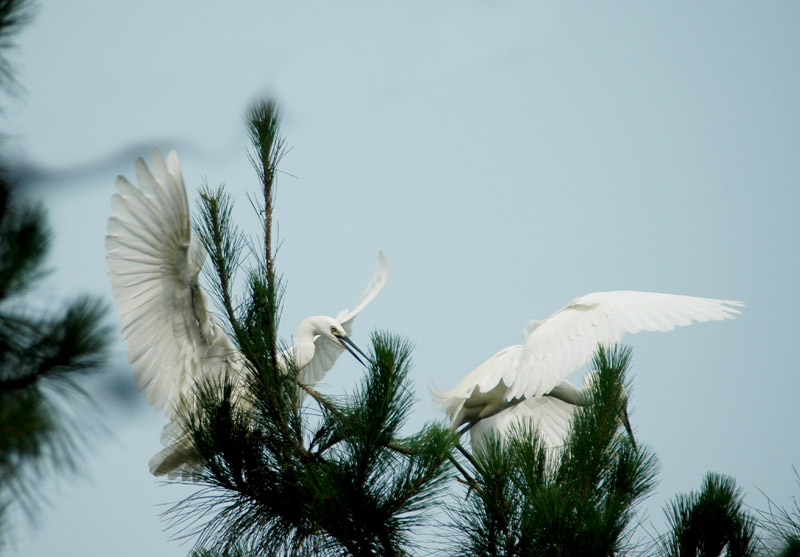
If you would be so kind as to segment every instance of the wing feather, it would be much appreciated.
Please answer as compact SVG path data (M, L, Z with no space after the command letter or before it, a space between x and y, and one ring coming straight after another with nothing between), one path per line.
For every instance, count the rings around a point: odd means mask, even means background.
M122 333L128 344L128 354L137 387L144 392L150 404L172 419L181 396L185 396L204 373L219 372L235 349L230 341L217 325L198 279L205 255L203 249L191 235L190 214L178 157L174 151L169 154L166 163L159 151L154 149L151 160L152 172L141 157L135 164L138 188L123 177L117 178L117 191L111 201L112 215L109 219L105 244L113 296L118 306L122 321Z
M371 276L367 286L362 294L353 310L343 310L337 315L337 319L342 325L348 335L351 333L353 320L377 295L383 288L388 278L388 267L383 252L379 251L378 260L375 272Z
M327 373L333 366L338 358L344 350L342 347L323 336L319 336L314 340L315 348L314 358L300 371L299 377L300 381L307 385L311 386L322 380Z
M340 345L325 337L319 336L314 340L315 348L314 357L300 372L300 380L308 385L313 385L322 380L344 350ZM348 336L352 333L352 328L355 317L374 299L384 286L388 278L388 266L382 250L378 256L378 260L376 268L353 310L343 310L338 314L337 319L344 329Z
M540 324L526 339L513 380L509 384L505 399L540 397L591 360L598 344L617 344L627 334L643 331L667 331L696 322L731 319L742 312L735 308L745 305L740 302L660 293L625 291L594 293L578 298Z

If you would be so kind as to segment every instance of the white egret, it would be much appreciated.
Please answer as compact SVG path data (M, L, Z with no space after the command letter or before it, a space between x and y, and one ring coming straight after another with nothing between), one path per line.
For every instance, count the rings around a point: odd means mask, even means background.
M128 355L137 387L156 411L161 411L173 421L165 427L162 441L165 445L181 436L176 414L181 398L188 398L197 383L229 373L235 380L244 367L244 358L218 324L198 277L207 255L199 239L192 235L186 191L177 154L173 150L165 161L158 149L152 152L152 172L141 157L135 161L138 188L121 175L117 179L117 192L111 199L112 210L105 242L112 291L122 320L122 334L128 345ZM357 348L349 338L355 317L371 302L384 286L388 276L385 258L380 252L377 267L354 310L340 312L337 317L313 316L301 321L289 352L281 355L281 365L287 366L290 358L299 369L299 380L308 385L319 382L331 368L344 349ZM178 450L170 444L151 461L151 471L157 475L174 472L182 463L169 458Z
M593 293L577 298L545 320L529 322L524 329L525 339L523 344L504 348L469 374L451 390L442 392L432 389L434 396L451 421L453 429L469 430L472 443L480 442L491 430L502 438L517 420L527 417L532 418L546 446L551 448L561 446L567 433L574 410L584 399L584 389L575 386L565 379L576 372L591 360L599 344L607 345L619 343L626 334L647 331L665 332L697 322L716 321L734 318L743 302L648 292L617 291Z

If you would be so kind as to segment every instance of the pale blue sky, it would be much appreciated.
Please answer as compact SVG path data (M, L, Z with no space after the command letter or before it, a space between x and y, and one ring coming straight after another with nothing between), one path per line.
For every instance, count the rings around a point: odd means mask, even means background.
M281 332L288 338L303 317L352 307L373 269L379 248L386 254L391 274L384 292L356 319L355 340L366 346L369 331L379 327L404 335L416 344L414 379L419 398L410 429L437 417L427 385L448 388L500 348L520 342L525 321L545 317L577 296L600 290L637 289L744 300L749 306L738 320L627 338L634 349L633 425L639 440L653 446L663 464L658 492L642 507L655 527L663 525L662 506L674 494L697 488L708 469L735 476L755 507L766 505L760 489L782 505L800 493L791 468L799 463L797 333L800 218L800 2L688 2L639 3L477 2L283 2L244 0L230 3L162 0L122 3L101 1L44 2L34 23L23 32L14 58L27 93L22 102L5 102L4 125L24 160L43 174L31 193L46 203L55 233L50 297L89 291L111 299L104 261L103 236L116 174L132 175L133 159L153 147L178 148L191 194L203 180L226 183L239 202L237 215L244 227L258 232L245 195L258 187L245 154L247 142L242 115L251 99L270 95L282 105L288 146L276 203L280 235L279 267L288 282ZM163 418L149 410L141 395L130 409L111 396L108 381L97 381L109 436L98 438L84 479L60 481L36 532L22 528L12 555L184 556L189 547L168 541L158 514L188 491L159 484L147 471L147 461L158 449ZM339 392L355 383L362 370L344 357L326 379L328 392ZM121 340L115 347L115 373L131 384Z

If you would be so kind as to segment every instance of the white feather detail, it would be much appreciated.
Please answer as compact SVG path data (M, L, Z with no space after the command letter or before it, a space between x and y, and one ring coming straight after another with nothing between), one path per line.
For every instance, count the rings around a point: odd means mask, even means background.
M444 392L431 389L439 406L446 412L454 429L479 419L477 436L493 424L503 432L513 416L530 413L539 415L547 423L543 415L548 408L555 408L559 404L540 401L543 397L590 361L600 344L610 345L619 343L625 335L645 331L665 332L697 322L730 319L741 313L742 302L659 293L628 291L591 293L578 298L543 321L530 321L524 330L526 336L524 344L507 347L476 368L453 388ZM551 439L555 438L556 425L551 428Z

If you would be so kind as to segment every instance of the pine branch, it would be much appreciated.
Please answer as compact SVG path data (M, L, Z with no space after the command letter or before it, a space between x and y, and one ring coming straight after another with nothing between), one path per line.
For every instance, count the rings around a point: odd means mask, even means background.
M253 104L248 112L247 121L251 141L255 149L255 155L251 155L251 161L261 181L264 206L262 216L264 232L264 258L267 282L268 306L275 311L267 312L274 318L267 324L266 329L272 332L272 354L277 356L277 321L274 319L277 315L277 289L274 256L272 246L272 227L277 168L286 151L284 141L280 136L280 112L273 101L260 101ZM272 363L277 370L278 363L276 356Z
M760 542L755 533L756 519L743 509L743 494L732 477L708 472L704 479L700 491L678 496L668 505L668 518L671 530L662 543L661 554L668 557L689 555L712 556L720 555L726 549L727 554L745 557L757 555Z
M576 408L572 422L572 429L562 450L544 448L539 442L535 423L517 424L506 439L484 439L472 455L470 462L478 488L468 492L466 501L451 510L457 531L462 535L457 547L460 554L481 555L610 555L625 551L627 532L635 504L652 491L657 465L656 457L645 447L636 447L628 436L620 434L621 419L628 397L623 386L630 355L629 349L607 349L600 347L594 361L598 371L589 393L586 405Z
M79 448L86 438L84 424L80 424L53 403L52 395L78 396L89 402L89 396L76 380L76 376L96 370L105 364L110 338L109 329L102 324L105 308L99 300L86 297L79 298L66 306L60 316L34 311L17 299L41 273L40 268L49 244L49 235L42 210L16 206L13 202L8 183L0 177L0 308L0 507L8 500L15 500L33 521L39 501L38 481L46 471L74 471L79 460Z
M20 86L15 78L12 65L6 53L16 47L14 39L21 29L33 19L34 13L34 3L27 0L0 0L0 86L13 95L19 91Z
M236 272L240 264L239 255L243 241L241 235L232 223L231 215L232 205L230 198L221 187L213 191L205 184L200 193L200 207L201 218L195 229L209 255L217 280L212 282L215 293L226 313L228 320L237 339L241 336L242 331L233 304L231 292Z
M196 230L209 254L215 278L212 282L216 296L225 312L230 329L247 361L252 365L246 369L248 391L253 395L259 395L260 406L271 423L293 439L296 447L301 448L302 444L299 436L286 417L286 408L296 406L287 395L286 383L287 375L279 365L275 331L277 306L276 295L269 287L265 289L257 268L248 272L249 302L244 307L242 320L234 306L232 291L236 272L241 267L241 253L247 242L233 223L232 216L233 202L221 187L213 191L205 186L201 192L200 203L201 218Z
M14 202L11 185L5 171L0 168L0 302L10 296L21 293L24 289L29 287L42 276L41 265L50 246L51 233L46 224L44 210L39 206L29 206L17 207Z
M410 409L406 379L410 363L408 345L386 335L373 336L372 368L358 393L344 405L334 404L311 387L299 385L324 405L323 426L335 442L323 441L314 452L295 446L292 440L276 429L261 427L252 410L240 410L228 401L234 386L227 387L221 401L218 388L209 388L201 396L198 422L188 425L207 461L200 483L226 494L215 505L206 495L185 501L170 512L173 524L188 524L202 516L214 516L193 532L207 548L221 550L234 540L250 549L276 553L287 551L322 553L348 551L360 555L383 555L404 554L409 540L407 531L417 521L446 481L454 434L445 428L428 426L419 435L402 439L396 434ZM367 423L363 416L370 416L373 422Z
M272 234L277 163L284 154L283 141L279 136L278 112L273 103L257 103L248 113L248 127L256 151L251 158L261 181L264 209L259 209L264 231L263 255L254 251L256 262L248 271L246 291L238 308L231 293L242 247L256 245L245 242L231 224L230 200L220 191L203 191L201 234L212 263L218 298L246 362L244 376L199 385L190 404L186 404L183 425L203 466L195 478L202 489L167 512L172 527L183 528L186 536L197 536L197 546L218 553L239 548L257 554L405 555L412 543L410 532L424 517L424 511L435 503L450 475L456 436L446 428L428 424L417 434L404 438L400 433L415 400L408 381L411 348L408 342L387 333L373 334L368 372L355 392L341 400L331 399L299 380L291 349L281 352L276 332L280 307L280 282L276 276ZM303 406L299 394L308 393L311 405Z
M3 370L0 374L0 392L8 392L30 388L46 378L52 383L66 385L82 394L86 395L72 379L72 375L101 367L105 363L107 347L110 341L110 329L102 324L105 307L100 301L87 298L80 298L68 306L61 318L44 317L32 320L0 312L0 365Z
M777 554L781 557L791 557L800 555L800 506L797 501L796 497L792 497L793 505L789 510L779 505L765 494L761 492L767 500L767 509L756 511L760 517L759 525L771 539L772 545L779 549ZM800 486L800 475L797 468L793 467L797 485Z

